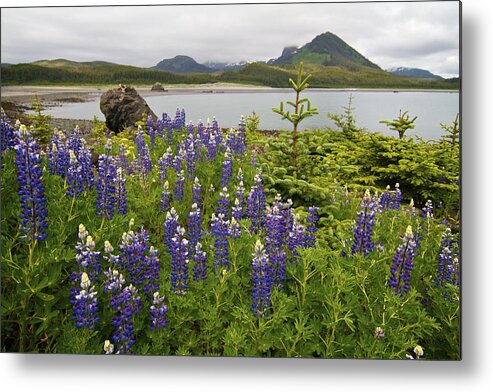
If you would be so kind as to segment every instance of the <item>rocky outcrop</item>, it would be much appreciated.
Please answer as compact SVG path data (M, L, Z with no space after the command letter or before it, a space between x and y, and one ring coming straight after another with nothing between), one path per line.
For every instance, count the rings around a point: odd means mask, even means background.
M166 91L162 85L161 83L157 82L151 87L151 91L160 91L162 92Z
M146 102L137 92L133 87L121 85L117 88L111 89L102 94L100 101L100 108L106 119L106 125L110 131L118 133L127 127L134 127L136 122L142 120L143 115L152 117L153 121L157 120L157 116L152 111Z

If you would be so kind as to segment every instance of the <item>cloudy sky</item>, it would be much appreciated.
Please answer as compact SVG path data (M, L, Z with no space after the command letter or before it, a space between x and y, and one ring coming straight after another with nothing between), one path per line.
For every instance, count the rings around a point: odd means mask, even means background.
M180 54L189 55L199 62L213 61L228 62L266 60L280 56L284 46L300 46L309 42L317 35L329 31L337 35L370 60L385 69L400 66L423 68L445 77L457 76L459 72L459 1L350 3L306 3L278 4L182 5L174 6L162 1L160 6L64 7L27 8L1 8L1 61L8 63L30 62L42 59L64 58L76 61L100 60L145 67L153 66L161 60ZM44 5L55 5L49 2L39 2Z

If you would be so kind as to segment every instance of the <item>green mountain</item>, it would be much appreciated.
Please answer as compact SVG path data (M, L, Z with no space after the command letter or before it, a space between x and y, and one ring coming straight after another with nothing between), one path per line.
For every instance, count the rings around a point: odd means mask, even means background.
M209 75L203 74L184 75L151 69L132 66L115 64L102 61L86 62L79 62L57 59L59 60L44 60L32 63L9 65L1 68L2 85L56 84L73 85L126 84L153 84L157 82L164 84L195 84L208 83L210 79Z
M361 66L379 69L381 68L370 61L350 46L340 38L334 34L327 32L316 37L309 43L299 48L293 47L288 47L284 49L280 57L269 61L268 64L273 65L298 64L302 61L306 64L316 64L326 66L341 66L350 69L356 69Z
M214 70L196 62L194 59L188 56L178 55L173 58L169 59L165 59L159 62L156 66L152 67L152 69L182 74L195 73L209 73L214 72Z

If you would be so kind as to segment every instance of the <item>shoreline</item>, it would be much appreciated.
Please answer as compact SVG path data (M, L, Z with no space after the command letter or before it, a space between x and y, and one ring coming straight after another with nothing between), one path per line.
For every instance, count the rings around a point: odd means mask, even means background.
M117 86L88 87L82 86L2 86L0 95L2 101L7 101L22 104L30 103L37 95L42 101L63 103L72 102L79 102L95 100L104 92L109 89ZM139 94L144 97L167 95L194 95L198 94L265 93L270 93L291 92L292 88L274 88L262 86L232 85L228 84L206 84L190 86L163 85L164 91L151 91L151 86L134 86ZM385 88L310 88L309 92L385 92L389 93L416 92L459 93L461 90L447 89L407 89Z

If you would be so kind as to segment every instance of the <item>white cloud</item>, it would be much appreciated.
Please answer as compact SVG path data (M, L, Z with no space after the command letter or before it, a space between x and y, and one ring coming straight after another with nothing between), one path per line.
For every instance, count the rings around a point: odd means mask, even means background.
M2 62L31 62L39 59L66 58L77 61L103 60L120 63L149 67L166 58L181 54L192 56L199 62L214 61L264 60L279 56L284 46L305 44L321 33L331 31L372 61L384 68L399 65L425 68L440 74L458 74L459 26L458 2L437 2L415 3L362 3L278 4L251 5L247 4L215 5L92 7L20 8L2 9L1 24Z

